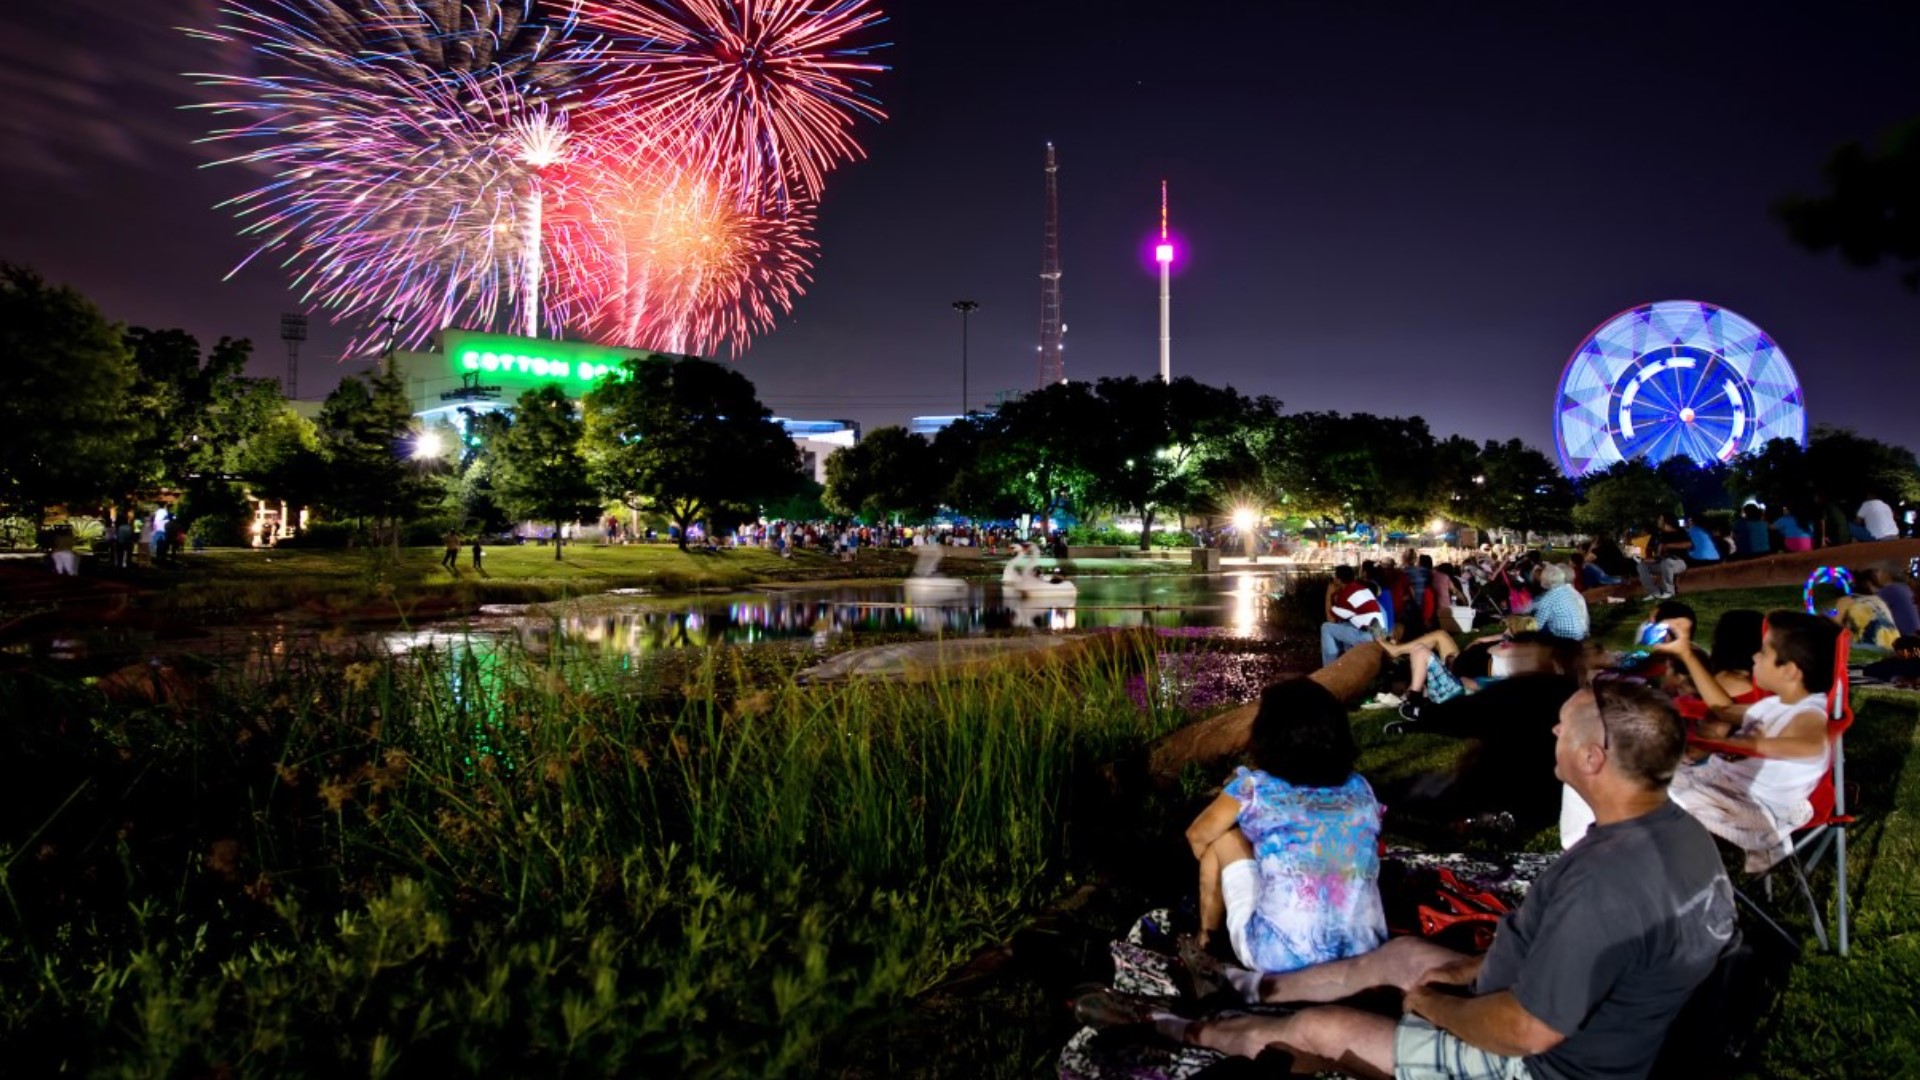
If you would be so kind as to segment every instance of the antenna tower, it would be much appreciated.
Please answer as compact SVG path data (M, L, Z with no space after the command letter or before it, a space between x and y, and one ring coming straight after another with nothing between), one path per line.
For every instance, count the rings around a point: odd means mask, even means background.
M1039 384L1041 388L1065 381L1062 341L1065 330L1062 318L1061 270L1059 248L1059 228L1056 157L1053 145L1049 142L1046 148L1045 182L1046 200L1042 273L1042 310L1039 351Z

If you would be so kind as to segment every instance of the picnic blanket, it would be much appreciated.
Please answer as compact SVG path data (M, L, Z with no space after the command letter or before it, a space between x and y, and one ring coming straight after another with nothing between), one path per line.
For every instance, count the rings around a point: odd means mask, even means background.
M1508 907L1518 904L1531 884L1556 857L1550 854L1516 853L1494 857L1390 850L1382 862L1381 886L1390 926L1395 932L1421 932L1421 907L1432 908L1435 884L1445 874L1468 892L1490 894ZM1084 1027L1069 1039L1057 1063L1061 1080L1190 1080L1226 1063L1226 1056L1203 1048L1178 1046L1143 1031L1099 1031ZM1135 922L1125 938L1110 943L1114 972L1110 987L1123 993L1178 1001L1182 996L1174 912L1164 908L1150 911ZM1294 1010L1290 1006L1247 1004L1209 1013L1195 1010L1197 1003L1187 1000L1179 1004L1188 1015L1285 1014ZM1473 948L1475 921L1446 925L1430 936L1464 951Z

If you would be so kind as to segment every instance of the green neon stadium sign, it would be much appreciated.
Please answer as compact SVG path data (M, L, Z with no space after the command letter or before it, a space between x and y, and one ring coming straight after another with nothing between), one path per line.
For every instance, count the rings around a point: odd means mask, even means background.
M604 379L621 377L628 359L646 360L666 357L646 350L621 349L600 345L448 329L442 333L442 349L457 376L478 375L482 378L529 387L558 382L570 390L583 392Z

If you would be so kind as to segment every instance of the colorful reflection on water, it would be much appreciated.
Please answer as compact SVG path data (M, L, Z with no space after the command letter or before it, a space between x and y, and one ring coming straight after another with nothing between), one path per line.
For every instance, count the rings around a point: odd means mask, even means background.
M932 635L961 636L1020 629L1042 632L1137 627L1209 630L1215 636L1264 641L1278 636L1269 619L1273 599L1288 587L1289 579L1277 574L1237 573L1220 575L1082 579L1076 604L1024 603L1006 598L996 583L970 584L966 598L946 605L909 604L900 585L781 590L745 597L636 600L631 607L597 604L591 612L485 621L473 625L472 630L514 630L532 649L550 648L557 640L614 654L640 655L664 650L787 641L824 646L834 635L916 632ZM435 635L407 635L410 642Z

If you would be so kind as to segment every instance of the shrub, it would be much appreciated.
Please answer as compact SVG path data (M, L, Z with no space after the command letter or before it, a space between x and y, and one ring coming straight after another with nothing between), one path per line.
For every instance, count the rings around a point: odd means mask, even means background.
M195 548L211 546L224 547L243 546L247 543L245 521L227 515L211 514L190 519L187 529L188 539Z

